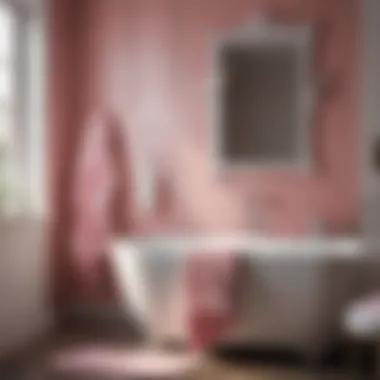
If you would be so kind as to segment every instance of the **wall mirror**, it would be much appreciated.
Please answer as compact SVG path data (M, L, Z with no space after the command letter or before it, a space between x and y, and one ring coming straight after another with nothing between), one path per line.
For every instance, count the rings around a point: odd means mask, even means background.
M275 24L261 17L244 27L233 31L226 35L218 37L214 44L215 103L214 142L218 166L233 168L243 166L255 167L308 168L310 163L310 144L313 104L313 88L311 79L312 69L312 28L308 26L287 26Z

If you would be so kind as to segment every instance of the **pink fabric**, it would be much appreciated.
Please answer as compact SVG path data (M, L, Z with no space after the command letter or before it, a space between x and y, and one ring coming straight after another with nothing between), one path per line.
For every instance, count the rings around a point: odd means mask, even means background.
M190 338L192 346L196 349L206 349L220 337L233 323L235 310L234 298L235 298L237 263L237 255L231 252L201 252L190 254L187 266L187 275L188 317Z
M111 232L110 203L112 192L115 186L114 169L109 144L109 128L104 117L97 115L90 119L83 132L80 142L74 176L73 201L73 224L72 249L81 271L87 274L79 277L87 280L95 275L96 271L94 267L97 262L98 256L106 251Z

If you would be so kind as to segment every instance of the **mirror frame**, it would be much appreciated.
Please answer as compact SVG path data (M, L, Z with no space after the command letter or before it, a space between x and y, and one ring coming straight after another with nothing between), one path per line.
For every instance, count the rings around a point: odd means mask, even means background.
M312 132L314 113L315 86L312 81L313 67L313 28L308 25L286 25L274 24L259 16L251 23L227 33L220 34L212 41L212 48L211 107L212 112L211 116L212 130L211 136L212 156L216 162L217 171L224 170L256 169L309 170L311 166ZM288 46L296 51L297 57L297 105L297 150L295 159L276 161L275 159L263 160L254 159L244 160L227 158L223 151L223 121L222 117L224 76L221 55L224 49L231 45L244 47L248 49L263 46L267 47Z

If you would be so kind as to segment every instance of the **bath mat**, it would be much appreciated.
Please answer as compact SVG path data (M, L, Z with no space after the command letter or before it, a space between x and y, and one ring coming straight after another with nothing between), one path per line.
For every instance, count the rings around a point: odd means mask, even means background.
M169 353L155 349L124 349L87 346L87 347L63 349L54 353L49 360L49 366L53 373L62 375L101 376L107 376L128 379L150 379L154 380L179 379L184 379L198 368L200 362L197 356L187 353Z

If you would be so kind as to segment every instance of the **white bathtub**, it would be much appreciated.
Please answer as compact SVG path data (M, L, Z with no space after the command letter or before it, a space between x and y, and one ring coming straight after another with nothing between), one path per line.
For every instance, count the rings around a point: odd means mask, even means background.
M285 346L315 351L322 347L338 330L341 311L345 304L354 296L357 285L357 262L361 258L363 250L359 241L354 239L343 239L329 240L311 239L297 240L240 236L223 237L163 238L117 241L114 245L114 267L119 279L120 291L126 308L135 310L136 316L143 319L152 335L161 339L186 340L187 334L184 313L184 278L183 273L187 255L194 250L202 250L217 254L220 250L232 249L240 254L245 264L244 283L239 321L234 329L221 339L229 344L245 344Z

